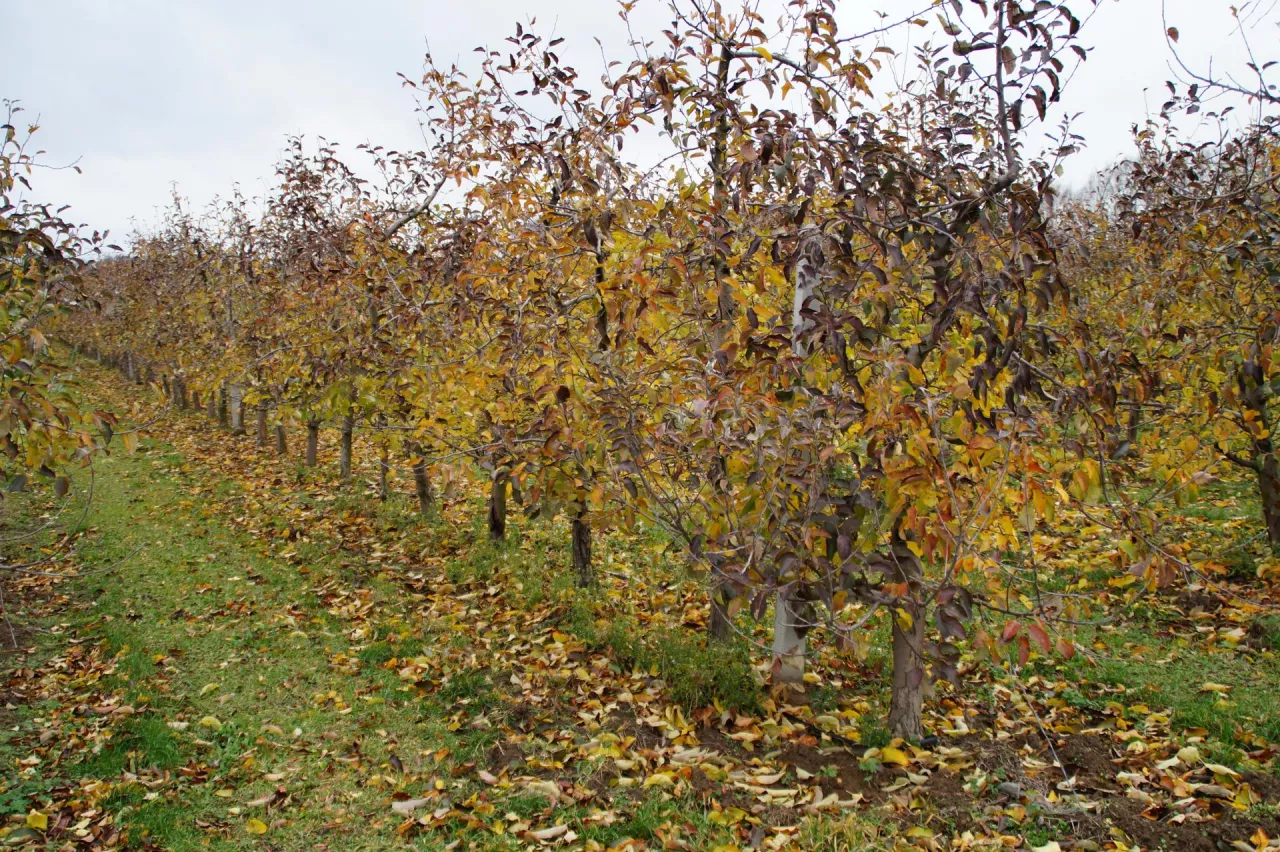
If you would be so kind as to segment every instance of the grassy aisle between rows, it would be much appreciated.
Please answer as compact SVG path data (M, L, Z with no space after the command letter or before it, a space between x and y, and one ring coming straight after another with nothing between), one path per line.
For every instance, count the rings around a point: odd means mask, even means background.
M1265 849L1279 836L1277 761L1280 622L1267 613L1275 593L1249 576L1266 570L1242 557L1220 586L1153 600L1121 623L1080 631L1072 661L1036 654L1017 682L997 666L971 660L964 692L942 691L930 704L929 726L941 739L928 747L890 740L880 723L887 671L875 644L863 658L820 651L805 704L783 705L760 688L768 667L760 654L704 647L705 594L650 534L600 530L601 588L589 594L573 589L559 525L516 518L508 543L487 542L478 497L462 487L426 522L411 514L404 496L380 504L369 489L373 456L351 485L339 486L326 468L307 470L188 414L166 414L149 394L82 360L83 393L150 426L135 454L118 451L97 461L87 529L79 529L80 500L55 516L39 497L10 494L0 515L10 563L70 552L37 570L84 572L76 580L27 574L5 586L18 652L6 652L0 684L0 815L9 815L0 842L64 848L473 849L712 849L781 848ZM1079 541L1044 542L1061 563L1082 565L1072 582L1105 584L1106 538L1083 527ZM1225 489L1206 516L1185 519L1202 540L1235 536L1249 512ZM744 620L749 640L765 637ZM17 538L46 522L45 534Z
M688 849L729 843L745 812L710 821L693 797L653 788L621 791L616 809L605 795L590 808L574 805L591 794L555 778L564 762L551 759L530 779L513 784L503 763L521 748L510 743L504 715L531 717L539 709L495 697L493 673L476 654L471 630L486 623L459 624L411 612L415 598L385 574L352 567L377 563L378 544L360 558L315 527L305 509L254 506L272 534L246 535L226 512L246 495L240 484L178 454L169 443L144 438L136 451L103 457L96 463L91 512L73 561L86 576L56 585L41 577L24 580L19 644L33 652L7 680L0 761L22 771L0 789L0 806L20 828L5 837L10 844L49 838L107 846L373 849L410 843L421 848L520 848L561 841L602 848L665 838ZM17 535L50 519L50 507L18 496L5 505L5 530ZM441 817L459 815L455 800L466 816L423 836L419 812L426 806ZM603 759L636 739L607 734L590 745ZM547 714L539 727L551 743L575 739ZM549 641L563 655L580 653L583 647L548 626ZM74 530L77 511L68 509L55 520L54 530ZM180 433L192 426L177 419L151 433ZM54 806L27 813L28 802L43 797ZM115 389L112 376L90 369L93 379ZM41 548L9 548L12 562ZM491 784L500 807L483 800ZM497 591L480 584L487 606ZM458 589L462 602L478 596Z
M260 555L259 548L189 496L192 483L176 455L148 441L137 454L100 460L89 535L79 561L88 570L120 561L120 569L82 578L67 591L74 604L47 626L74 642L53 661L31 660L27 667L42 674L30 687L57 696L77 691L81 700L70 706L47 699L6 712L4 751L27 763L21 782L4 790L6 807L59 777L74 780L136 776L138 784L105 784L99 805L136 843L148 840L165 847L191 848L212 836L232 846L252 846L255 833L270 833L273 848L301 848L336 837L336 848L373 845L388 833L387 791L405 786L430 767L422 752L458 740L398 690L400 681L364 639L368 629L328 612L312 586L320 579ZM288 819L273 817L288 800ZM391 756L404 755L392 770ZM371 775L367 766L388 768Z

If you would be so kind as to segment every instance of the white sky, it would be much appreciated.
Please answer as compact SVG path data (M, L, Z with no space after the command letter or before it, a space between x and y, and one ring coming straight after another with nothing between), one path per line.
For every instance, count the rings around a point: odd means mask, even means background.
M517 22L537 17L541 33L550 25L568 41L559 52L588 80L597 80L603 65L593 37L600 38L612 58L627 59L626 35L613 0L255 0L0 0L0 97L21 100L26 122L41 118L37 140L51 166L77 161L83 171L43 171L35 177L38 198L72 205L68 218L112 231L113 239L124 240L132 222L151 223L170 199L173 184L198 207L240 182L246 194L257 195L270 180L287 134L323 135L349 149L366 140L392 148L418 148L419 133L411 94L400 87L397 71L416 80L427 45L440 63L475 67L474 46L499 46ZM1067 88L1062 110L1083 113L1074 128L1086 137L1088 149L1068 162L1067 179L1075 184L1130 150L1129 127L1162 104L1171 72L1159 0L1100 0L1100 9L1083 32L1083 43L1095 50ZM1184 58L1203 65L1211 55L1219 67L1240 67L1243 60L1227 0L1168 0L1169 24L1179 27ZM855 21L874 21L874 8L901 17L922 5L921 0L844 0L845 14ZM656 35L669 17L661 0L642 0L633 15L638 30ZM1265 52L1276 42L1276 0L1254 0L1263 4L1253 38ZM1072 0L1078 15L1088 13L1089 0Z

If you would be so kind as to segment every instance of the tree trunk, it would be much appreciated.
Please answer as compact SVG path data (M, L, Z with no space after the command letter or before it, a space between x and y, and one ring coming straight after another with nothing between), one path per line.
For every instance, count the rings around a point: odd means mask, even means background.
M277 425L275 430L276 436L276 449L278 456L284 456L287 452L287 445L285 428L282 423Z
M353 414L348 414L343 417L341 424L340 443L340 477L343 482L347 481L351 478L352 458L352 445L354 422Z
M1141 404L1135 401L1131 403L1128 419L1127 430L1127 439L1131 447L1131 452L1136 454L1142 419L1142 411Z
M1280 552L1280 462L1275 451L1257 457L1259 485L1262 509L1269 542L1272 550Z
M316 466L317 462L319 430L320 424L319 420L312 420L307 422L307 434L305 454L305 464L309 466Z
M388 500L390 495L389 480L390 467L389 460L389 452L387 447L383 446L380 453L379 466L379 499L384 502Z
M775 684L797 684L803 682L806 647L805 636L806 628L800 616L800 608L797 601L792 597L779 594L775 603L775 615L773 647L772 679Z
M918 743L924 736L922 717L924 666L923 652L924 636L924 620L914 613L910 629L903 631L895 616L892 632L893 678L888 722L891 731L894 735Z
M233 434L238 435L246 434L244 411L244 389L236 384L229 387L230 422Z
M209 419L216 422L218 418L218 413L217 396L216 391L212 390L208 394L206 405L206 414Z
M201 407L201 402L198 390L192 390L190 394L190 401L191 409L198 412Z
M592 566L591 548L592 544L591 527L585 519L585 510L581 510L572 520L572 564L577 577L577 586L582 587L589 587L595 584L595 578Z
M900 608L910 617L911 623L904 631L898 613L893 612L892 645L892 686L888 719L888 723L892 734L917 743L923 738L923 687L925 671L923 654L925 623L923 608L908 598L902 598L895 609ZM896 540L892 546L895 568L892 576L895 583L907 585L911 596L918 595L924 568L918 559L894 533Z
M176 406L178 410L183 411L187 410L187 403L185 387L180 376L174 376L171 383L172 394Z
M227 388L224 384L219 390L218 419L219 425L225 428L229 425L229 397Z
M426 459L421 447L414 445L410 450L411 454L418 458L412 465L412 472L420 513L424 516L429 514L433 500L433 495L429 478Z
M260 447L266 447L268 442L268 430L267 426L268 410L268 404L266 400L262 399L257 404L256 429L257 445Z
M491 485L488 514L488 527L490 538L496 540L502 540L505 536L505 531L507 511L507 476L498 474L493 480Z
M708 625L709 635L712 640L719 642L728 642L732 640L734 635L733 623L728 611L729 603L738 595L731 585L714 578L710 596L711 606L710 620Z

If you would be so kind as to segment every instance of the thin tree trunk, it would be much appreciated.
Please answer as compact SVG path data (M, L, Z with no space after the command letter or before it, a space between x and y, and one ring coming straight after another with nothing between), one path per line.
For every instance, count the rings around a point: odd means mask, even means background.
M507 509L507 476L499 475L494 477L491 484L488 514L488 527L490 538L496 540L502 540L505 536Z
M582 587L589 587L596 583L592 565L592 538L590 525L585 519L585 509L580 511L572 520L572 559L573 567L577 577L577 586Z
M384 502L388 500L390 495L389 478L390 469L389 458L389 452L386 446L381 447L379 463L379 499Z
M345 482L350 479L352 464L352 445L354 422L354 416L349 413L343 417L341 424L340 443L340 479Z
M246 434L244 411L244 389L237 385L232 385L229 390L229 396L231 427L234 435L242 435Z
M174 376L171 385L175 403L178 410L183 411L187 410L187 403L185 386L180 376Z
M426 459L420 446L414 445L411 449L411 454L418 458L412 466L412 472L420 513L425 516L429 514L433 500L433 495L429 478Z
M1263 436L1253 440L1251 466L1258 478L1260 501L1269 544L1274 552L1280 553L1280 459L1272 436L1273 428L1264 393L1266 385L1258 384L1248 392L1244 404L1256 414ZM1238 376L1239 380L1244 390L1244 377Z
M1280 551L1280 461L1277 457L1277 453L1273 451L1257 458L1259 487L1263 514L1269 542L1273 551Z
M267 426L268 412L268 405L267 400L263 399L258 402L257 408L256 425L256 431L257 445L260 447L266 447L268 442L268 430Z
M276 451L279 456L285 456L287 452L287 445L285 428L283 423L277 425L275 429L276 445Z
M190 394L190 401L191 409L198 412L201 408L201 402L198 390L192 390Z
M219 391L218 419L219 425L225 428L229 425L229 398L227 386L223 385Z
M923 685L925 672L923 651L925 625L922 609L909 600L901 599L899 606L910 618L911 624L904 630L898 614L894 613L892 633L892 685L888 718L888 725L893 734L918 743L923 737ZM920 561L905 545L895 542L893 546L895 569L893 576L896 583L908 585L910 595L916 595L923 571Z
M888 721L892 734L918 743L924 736L922 717L924 665L923 655L924 633L924 620L914 616L909 630L903 630L895 617L892 630L893 678Z
M218 417L217 392L211 389L208 394L206 405L206 414L209 419L216 422Z
M727 642L732 640L734 634L733 623L728 611L729 604L737 595L733 587L726 583L714 580L710 595L711 603L710 620L708 626L709 635L712 640L719 642Z
M307 434L305 454L305 464L309 466L316 466L318 453L318 443L320 422L317 420L312 420L307 422Z
M1141 404L1135 401L1131 405L1128 416L1127 431L1127 439L1132 449L1132 453L1137 453L1137 447L1142 418L1142 411Z
M775 603L775 613L773 647L772 679L775 684L797 684L803 682L806 648L805 634L807 630L800 616L801 609L794 597L779 594Z

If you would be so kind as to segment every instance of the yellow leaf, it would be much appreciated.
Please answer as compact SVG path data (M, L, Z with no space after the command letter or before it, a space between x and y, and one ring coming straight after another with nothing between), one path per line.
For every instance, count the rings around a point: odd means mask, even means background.
M246 830L250 833L258 835L262 835L267 832L268 826L263 822L255 818L251 818L245 822Z
M906 753L899 749L892 747L886 747L881 750L881 760L885 763L892 763L901 766L907 766L910 761Z
M768 61L772 61L773 57L770 51L766 48L762 46L757 46L755 49L758 54Z
M43 831L47 829L48 823L48 816L38 811L31 811L26 818L26 826L36 830Z
M200 721L200 726L216 731L220 731L222 728L222 723L216 717L210 716L205 716Z
M1233 769L1224 765L1206 762L1204 766L1216 775L1222 775L1230 777L1240 777L1240 774Z

